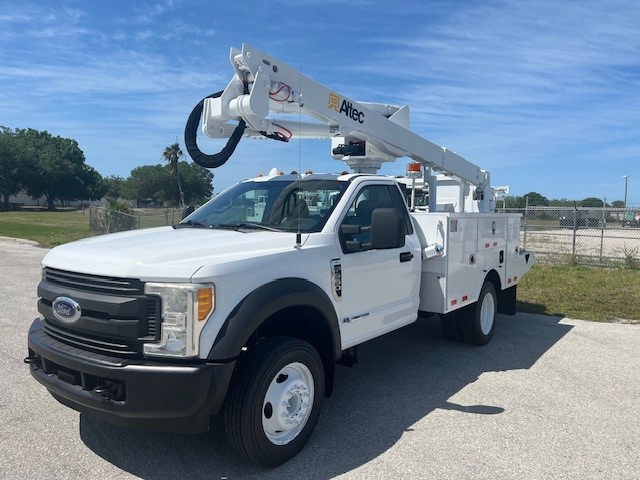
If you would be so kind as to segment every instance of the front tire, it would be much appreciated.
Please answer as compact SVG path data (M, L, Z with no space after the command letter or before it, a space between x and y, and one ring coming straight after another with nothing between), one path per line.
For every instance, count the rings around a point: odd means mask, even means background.
M325 382L322 362L317 352L309 343L290 337L266 338L248 351L232 381L228 395L225 413L225 427L230 442L240 455L258 464L273 467L280 465L292 458L305 446L314 429L319 417L323 399Z
M497 296L495 288L492 282L485 282L482 288L477 302L465 308L464 315L464 329L463 327L464 338L467 343L480 346L487 344L490 340L493 334L495 327L495 319L497 311Z

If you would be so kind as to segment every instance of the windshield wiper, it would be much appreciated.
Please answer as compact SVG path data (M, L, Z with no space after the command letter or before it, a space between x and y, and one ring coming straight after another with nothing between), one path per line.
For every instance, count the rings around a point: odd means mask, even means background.
M190 228L205 228L209 229L213 227L212 226L196 221L189 220L187 221L172 225L173 229Z
M220 224L211 227L213 228L230 229L237 230L264 230L278 232L282 232L283 230L261 224L249 222L241 222L243 223L229 224Z
M276 232L281 232L284 230L257 223L253 223L249 222L250 223L242 223L240 224L240 228L249 229L258 229Z

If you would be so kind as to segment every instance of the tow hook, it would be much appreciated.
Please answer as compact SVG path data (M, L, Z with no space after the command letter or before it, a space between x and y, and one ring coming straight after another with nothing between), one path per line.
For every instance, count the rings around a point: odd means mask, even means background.
M102 385L95 387L92 392L93 393L102 398L102 400L108 403L112 403L115 400L117 392L117 385L113 384L108 386Z
M36 364L38 361L37 357L33 357L31 356L24 358L24 360L23 360L25 364L32 365Z

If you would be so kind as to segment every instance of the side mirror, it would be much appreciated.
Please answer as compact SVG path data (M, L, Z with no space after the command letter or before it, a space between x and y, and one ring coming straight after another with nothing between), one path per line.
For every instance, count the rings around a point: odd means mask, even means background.
M346 224L342 224L344 225L341 225L340 230L343 235L355 235L360 233L363 231L363 227L359 225Z
M182 217L181 219L183 220L189 215L195 211L195 207L194 205L190 205L186 207L185 207L182 212Z
M378 208L372 211L371 238L371 249L384 249L399 248L404 246L405 242L406 229L405 220L401 214L395 208Z
M344 237L346 235L350 236L357 235L361 233L370 231L370 226L364 226L348 224L343 224L340 228L341 233ZM370 249L371 245L369 244L364 244L357 240L347 239L349 240L344 240L344 245L347 253L352 253L366 250Z

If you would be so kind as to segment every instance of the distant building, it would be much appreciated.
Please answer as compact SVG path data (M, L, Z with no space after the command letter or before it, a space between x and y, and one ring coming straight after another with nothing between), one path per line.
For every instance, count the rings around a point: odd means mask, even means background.
M17 206L38 206L47 207L47 202L45 195L35 199L24 192L21 192L15 195L11 195L9 198L9 203ZM103 206L106 202L106 198L104 197L98 201L86 200L78 200L61 202L57 200L53 203L57 207L72 207L81 208L82 206L95 205Z

